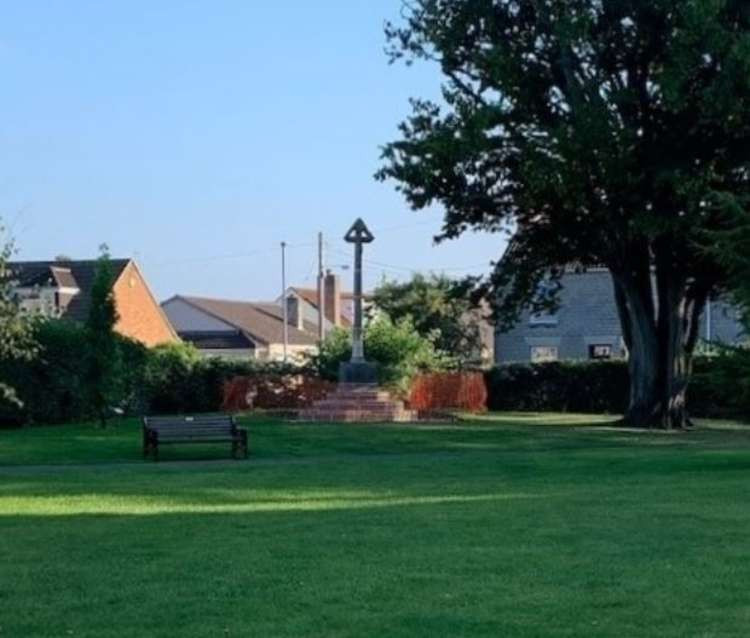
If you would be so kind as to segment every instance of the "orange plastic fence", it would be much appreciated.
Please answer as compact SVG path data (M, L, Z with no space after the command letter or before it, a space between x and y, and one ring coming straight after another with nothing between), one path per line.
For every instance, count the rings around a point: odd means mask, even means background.
M445 409L457 409L475 412L482 412L487 410L487 391L483 374L479 372L458 372L454 373L437 373L418 376L413 382L409 399L409 408L416 410L425 411Z
M229 412L236 412L254 409L295 409L307 407L317 400L323 398L335 388L335 384L325 381L313 376L303 375L287 375L281 376L236 377L225 383L223 389L222 411Z

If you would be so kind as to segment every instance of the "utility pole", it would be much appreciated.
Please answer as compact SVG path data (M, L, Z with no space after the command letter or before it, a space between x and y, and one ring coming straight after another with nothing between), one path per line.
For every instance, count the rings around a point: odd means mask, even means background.
M323 242L323 232L318 232L318 273L317 290L318 310L319 314L318 321L318 333L319 341L322 343L325 337L325 293L324 288L325 284Z
M282 270L282 305L283 327L283 360L285 364L287 362L288 338L288 311L286 283L286 261L285 257L286 249L286 242L282 241L281 244Z

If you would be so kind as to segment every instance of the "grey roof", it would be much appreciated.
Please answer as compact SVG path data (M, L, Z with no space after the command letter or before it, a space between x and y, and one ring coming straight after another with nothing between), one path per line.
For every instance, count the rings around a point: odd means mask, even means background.
M72 288L77 288L81 291L72 298L62 314L64 318L82 322L87 319L91 300L91 290L95 277L98 260L69 260L64 261L29 261L9 262L9 268L13 279L17 281L19 286L49 286ZM120 276L131 260L127 259L111 259L109 263L114 283Z
M283 342L283 327L282 308L278 305L270 303L239 301L177 295L175 299L180 299L195 307L209 314L230 324L244 333L253 341L268 344L278 344ZM288 343L292 345L313 346L317 344L316 328L313 324L307 323L303 332L292 325L288 325Z

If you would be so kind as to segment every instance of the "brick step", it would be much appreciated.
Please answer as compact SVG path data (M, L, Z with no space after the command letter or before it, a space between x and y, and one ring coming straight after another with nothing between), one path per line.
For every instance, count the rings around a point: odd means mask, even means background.
M372 390L379 391L379 386L375 383L354 383L340 382L337 384L337 388L343 390Z
M386 400L390 400L391 398L389 393L385 391L336 391L329 394L327 398L338 398L350 400L369 400L373 401Z
M326 398L315 403L315 407L324 408L356 409L361 411L371 409L377 410L380 409L404 409L403 402L393 400L383 401L369 401L343 400L336 398Z
M299 419L303 421L316 422L368 422L372 423L387 422L404 422L415 421L417 417L416 412L409 410L395 410L388 412L380 413L376 413L368 411L346 410L336 410L338 411L310 409L300 412Z
M300 411L298 415L299 420L317 422L363 422L368 423L403 422L416 421L418 416L416 412L406 409L403 402L392 398L388 392L380 389L376 384L362 384L340 383L335 391L323 399L318 401L311 407Z

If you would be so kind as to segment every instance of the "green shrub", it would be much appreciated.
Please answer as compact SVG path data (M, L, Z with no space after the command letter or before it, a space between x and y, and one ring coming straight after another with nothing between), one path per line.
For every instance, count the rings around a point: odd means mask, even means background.
M623 361L608 361L604 362L554 362L535 364L512 364L495 367L486 374L488 393L488 408L494 410L563 411L589 413L621 413L627 408L629 387L627 363Z
M717 346L713 355L696 359L693 380L689 389L688 399L691 412L697 415L709 417L744 418L750 417L750 350L746 348L723 346Z
M86 328L78 324L62 320L38 322L34 330L34 337L38 345L38 351L32 359L5 360L0 365L0 378L12 380L23 406L16 406L8 402L0 402L0 424L43 423L62 423L100 417L92 401L92 389L88 381L90 374L88 354L91 342ZM146 355L146 347L116 334L114 342L120 364L111 389L111 407L133 412L141 405L140 392Z
M452 367L453 362L450 357L436 349L431 339L418 334L409 316L394 323L384 315L367 322L364 337L365 356L367 360L377 364L379 382L403 394L407 393L412 379L419 373L439 371ZM339 365L351 358L352 348L350 331L340 329L332 331L326 338L318 355L313 358L313 365L323 379L334 381L338 378Z

